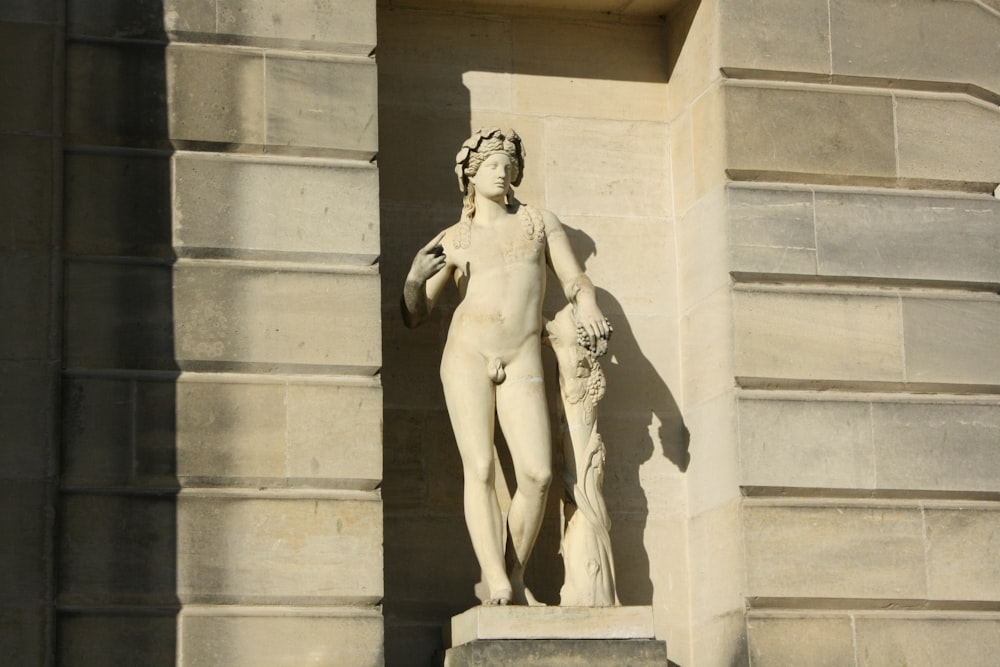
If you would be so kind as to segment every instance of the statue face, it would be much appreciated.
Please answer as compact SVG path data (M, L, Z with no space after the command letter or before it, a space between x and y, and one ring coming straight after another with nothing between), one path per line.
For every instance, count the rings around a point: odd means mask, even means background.
M477 192L489 198L505 195L509 190L513 172L513 166L511 158L503 153L494 153L486 158L477 171L470 179Z

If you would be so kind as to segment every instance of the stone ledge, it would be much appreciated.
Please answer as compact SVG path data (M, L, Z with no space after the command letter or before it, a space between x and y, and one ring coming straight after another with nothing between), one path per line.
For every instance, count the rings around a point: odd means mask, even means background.
M540 639L536 640L480 640L445 651L443 661L435 664L445 667L506 667L510 665L531 665L535 667L664 667L668 665L666 642L648 639Z
M569 607L479 606L451 618L450 637L448 637L449 626L445 627L445 647L456 647L479 640L615 640L654 639L653 609L648 606L600 607Z

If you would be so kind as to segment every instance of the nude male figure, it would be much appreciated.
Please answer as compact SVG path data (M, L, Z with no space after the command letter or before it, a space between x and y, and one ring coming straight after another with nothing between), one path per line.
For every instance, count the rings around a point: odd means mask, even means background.
M463 465L465 520L490 595L484 604L539 604L524 584L524 570L540 529L552 474L550 433L541 360L542 309L547 267L552 269L574 309L577 324L591 346L610 335L610 327L597 305L594 288L574 256L564 229L554 214L524 205L513 197L512 186L519 185L525 156L519 136L511 130L480 130L464 144L457 157L456 171L465 198L462 218L418 251L406 280L401 304L404 321L411 329L424 322L449 280L456 284L460 300L452 318L440 370L446 402ZM507 525L513 552L505 554L502 517L494 485L494 414L509 445L517 486L508 512Z

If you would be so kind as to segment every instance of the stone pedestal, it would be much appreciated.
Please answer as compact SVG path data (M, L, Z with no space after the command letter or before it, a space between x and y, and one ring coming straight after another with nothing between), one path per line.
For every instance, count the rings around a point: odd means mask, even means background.
M529 664L543 667L594 666L623 667L664 667L668 664L666 643L654 639L652 607L605 607L601 608L563 607L517 607L476 607L454 617L444 633L445 652L443 663L444 667L462 667L469 665L488 667Z

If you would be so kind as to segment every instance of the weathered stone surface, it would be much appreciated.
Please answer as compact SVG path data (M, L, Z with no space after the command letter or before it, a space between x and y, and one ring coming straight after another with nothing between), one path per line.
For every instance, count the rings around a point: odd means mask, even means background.
M867 403L741 399L739 403L739 432L741 484L747 486L801 487L867 489L875 487L875 449L872 442L871 406ZM886 465L880 460L880 469Z
M450 646L454 647L481 640L590 639L653 639L653 608L644 606L595 607L563 607L477 606L451 618L450 629Z
M742 608L736 611L713 617L706 621L699 623L692 628L692 659L700 663L704 662L710 665L744 666L749 664L745 612Z
M831 5L829 18L832 30L832 57L834 73L885 78L954 83L971 83L996 93L1000 88L1000 73L991 64L1000 60L1000 47L995 38L1000 26L1000 16L976 2L936 2L932 0L920 0L892 6L860 0L849 0ZM887 39L886 35L920 35L919 39Z
M179 621L180 644L182 648L180 659L185 667L266 667L276 665L332 665L347 667L377 667L383 665L383 623L380 615L348 609L333 610L328 614L298 610L290 614L253 608L245 611L238 607L219 611L196 606L195 610L182 612Z
M896 299L844 294L814 294L738 291L733 294L737 376L776 378L898 381L903 379L903 367L900 308Z
M273 55L266 58L266 106L267 142L274 145L334 149L370 159L377 151L378 141L376 68L373 61L366 59L337 60Z
M662 217L671 211L668 185L670 181L669 166L663 147L668 139L666 124L566 119L548 122L544 149L547 190L549 207L561 215L579 215L625 217L637 216Z
M751 664L758 667L787 667L791 665L807 665L819 667L838 667L855 664L852 620L848 615L803 617L759 616L751 615L747 621L748 640Z
M1000 649L1000 620L993 615L980 618L965 616L943 616L935 618L882 617L874 615L856 617L857 666L862 667L881 667L886 665L903 664L913 667L933 667L937 665L989 665Z
M265 87L265 60L261 52L222 48L175 46L167 49L166 72L168 89L169 129L171 139L238 144L263 144L269 137L266 125L264 105Z
M815 192L815 232L819 258L818 271L820 275L852 275L869 277L980 282L1000 282L1000 266L996 260L1000 247L1000 205L995 198L984 196L913 196L886 191L886 196L864 193Z
M52 315L52 261L50 253L44 249L0 248L0 319L4 324L0 331L0 358L23 360L42 360L50 358L53 339L49 332Z
M60 602L67 605L173 605L176 601L178 546L176 500L172 497L95 495L72 494L61 496L60 515L58 587Z
M734 386L733 359L732 355L733 341L731 295L727 287L717 291L685 313L681 320L681 365L684 370L683 379L683 403L688 406L695 406L730 389Z
M1000 356L996 355L997 335L1000 330L1000 305L994 297L986 296L981 299L953 300L926 298L904 299L902 310L906 351L906 379L911 382L951 382L965 384L997 384L1000 373Z
M72 486L89 483L117 485L130 483L133 473L133 417L136 413L133 399L134 385L128 381L81 378L65 378L63 382L61 455L60 460L62 483Z
M47 610L40 604L16 605L0 604L0 647L6 660L13 664L25 667L44 667L48 664L46 650Z
M177 631L177 620L175 614L168 611L160 614L129 615L112 613L91 614L83 613L65 613L60 615L58 623L59 640L57 650L57 664L61 667L124 667L128 665L142 665L152 667L172 667L178 664Z
M896 176L896 155L892 129L894 125L893 98L887 95L867 93L851 94L841 91L769 87L764 84L736 85L731 83L725 87L726 141L727 168L753 172L791 172L832 175L848 179L853 176Z
M738 498L740 478L740 462L737 442L735 438L738 428L736 404L732 391L726 391L698 405L693 405L685 411L685 425L691 434L691 462L686 472L688 479L688 510L692 516L733 502Z
M68 42L66 48L65 134L68 142L118 145L128 143L157 144L168 136L166 50L163 46L125 43Z
M728 188L729 248L729 260L733 271L770 274L774 273L815 274L817 265L816 232L814 222L813 192L806 190L775 190L743 187L732 185ZM713 238L718 243L719 235Z
M199 251L224 255L244 253L311 253L333 255L355 263L371 264L379 254L378 171L366 163L350 166L342 164L294 163L270 160L255 160L184 153L174 158L174 241L180 252Z
M8 0L0 9L0 20L8 21L39 22L55 22L60 14L58 8L61 3L57 0Z
M176 266L174 274L174 312L177 341L177 358L182 367L193 369L207 365L219 370L228 366L246 364L248 369L304 368L329 372L347 372L374 373L381 365L380 352L379 282L376 273L353 274L278 272L265 268L193 263Z
M44 600L49 588L49 578L52 561L48 549L50 535L54 522L54 510L52 506L50 484L44 481L4 480L0 488L0 534L7 536L4 549L0 550L0 570L6 573L0 582L0 604L31 604Z
M726 127L729 122L728 102L725 98L721 85L715 83L692 103L691 108L695 196L700 198L711 192L726 180L726 171L731 160L727 154Z
M996 600L1000 595L1000 562L997 558L995 546L1000 538L1000 513L993 509L954 508L926 509L929 596L933 599L987 601Z
M53 108L56 93L55 78L56 30L55 26L39 24L11 23L0 21L0 76L3 80L5 102L0 108L0 131L49 133L53 131L56 118Z
M293 0L282 2L278 7L266 0L216 0L217 31L221 33L308 42L357 44L359 49L366 54L376 44L375 2L358 2L351 0L335 0L317 3L312 0Z
M693 144L691 112L686 110L669 123L669 138L673 201L673 210L675 219L680 219L696 201L695 190L694 159L695 148Z
M751 597L776 598L837 598L926 599L927 593L922 515L919 508L835 505L756 504L748 502L743 506L743 528L747 574L747 595Z
M171 179L169 159L165 156L133 155L97 153L68 153L65 158L65 187L64 248L70 255L118 255L171 257Z
M685 312L721 289L727 289L730 283L730 263L725 242L719 243L728 237L726 226L726 194L724 188L719 188L702 197L680 218L675 227L678 252L678 267L677 278L680 308Z
M199 32L212 32L216 22L215 1L190 0L68 0L66 10L68 31L72 34L79 34L124 37L128 38L159 37L167 30L177 30Z
M170 369L174 367L173 329L174 319L171 271L168 266L113 264L90 262L69 262L65 268L65 296L64 345L65 363L71 367L110 367Z
M0 170L5 176L0 181L0 199L3 203L6 230L0 243L0 247L47 247L52 240L53 192L56 175L56 152L54 140L50 138L24 135L0 134Z
M981 404L961 402L939 404L926 402L886 403L872 403L872 435L875 446L875 457L878 462L878 486L887 489L921 489L938 491L1000 492L1000 482L994 472L1000 468L1000 451L996 446L1000 423L1000 411L994 402Z
M723 62L727 66L762 70L828 72L830 68L830 36L829 11L826 0L783 0L761 4L722 0L719 12L722 35L721 45Z
M906 178L988 183L995 184L1000 180L1000 172L994 147L1000 143L1000 110L994 105L963 96L953 96L942 99L896 96L896 118L899 170L899 175Z
M666 642L651 640L607 640L484 640L447 650L444 659L443 667L501 667L514 664L535 665L542 667L619 667L624 664L640 667L664 667L668 664Z
M58 384L58 364L51 362L21 362L0 360L0 442L5 443L0 449L0 479L41 479L54 472L53 446L56 420L53 407Z
M177 596L186 603L229 603L313 605L348 604L374 605L382 598L382 530L381 503L371 500L340 500L332 498L270 498L182 495L177 505L176 543L183 546L176 556Z
M741 536L745 522L741 517L742 508L737 500L691 517L688 526L689 561L691 569L691 606L692 642L696 645L700 640L696 628L738 610L741 617L745 607L745 571L746 565Z

